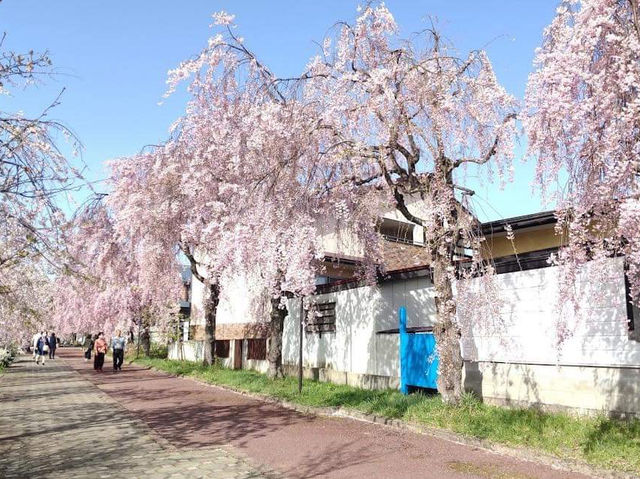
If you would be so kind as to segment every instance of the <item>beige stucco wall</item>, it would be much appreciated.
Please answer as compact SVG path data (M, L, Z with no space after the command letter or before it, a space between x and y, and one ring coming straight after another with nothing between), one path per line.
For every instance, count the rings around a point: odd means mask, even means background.
M486 237L486 239L483 249L483 256L487 258L496 258L551 248L558 247L562 244L562 236L555 233L554 225L550 225L542 227L519 230L514 232L514 237L513 242L503 233Z
M345 223L339 223L334 220L329 219L320 236L320 249L329 255L333 255L341 257L360 258L363 254L362 246L354 235L349 229L349 225ZM409 225L412 229L413 240L415 244L424 244L424 232L422 227L412 224L396 209L391 207L381 212L381 217L391 219ZM413 199L409 198L407 201L407 207L410 212L419 216L423 215L424 202L419 199Z

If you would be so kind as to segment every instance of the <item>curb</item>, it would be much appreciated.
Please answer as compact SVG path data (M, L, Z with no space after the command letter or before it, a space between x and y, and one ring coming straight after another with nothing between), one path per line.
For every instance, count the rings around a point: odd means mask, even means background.
M478 449L487 452L547 466L557 470L582 474L597 479L638 479L639 476L629 473L601 469L581 461L557 457L540 451L524 447L518 447L508 446L442 429L435 428L384 416L380 416L342 407L323 407L305 406L258 393L252 393L229 386L209 383L196 377L173 374L151 366L144 366L151 370L178 379L189 380L205 386L236 394L267 403L276 405L305 415L347 419L429 436Z

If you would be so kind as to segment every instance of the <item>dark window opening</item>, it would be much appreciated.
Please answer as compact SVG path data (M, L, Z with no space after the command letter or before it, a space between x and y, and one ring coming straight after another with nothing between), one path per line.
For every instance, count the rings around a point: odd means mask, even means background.
M335 320L335 302L327 302L323 303L318 303L311 305L306 314L306 324L305 331L308 333L319 333L334 332L336 331Z
M627 320L629 335L629 339L637 341L640 341L640 308L632 303L632 298L630 284L628 277L628 265L625 264L624 276L625 284L625 294L626 304Z
M216 357L223 358L229 358L230 348L230 340L215 340L215 353Z
M315 281L316 286L331 284L344 280L344 278L334 277L323 275L320 275L316 276Z
M266 339L261 338L259 339L247 339L247 360L266 360Z
M497 274L516 272L543 268L551 266L549 259L552 254L557 252L559 248L550 248L546 249L497 258L493 260L494 267Z
M386 218L385 217L379 227L380 234L387 240L390 241L409 244L413 244L413 225L411 224L398 221Z
M190 306L180 306L180 309L179 314L182 320L188 320L190 317Z

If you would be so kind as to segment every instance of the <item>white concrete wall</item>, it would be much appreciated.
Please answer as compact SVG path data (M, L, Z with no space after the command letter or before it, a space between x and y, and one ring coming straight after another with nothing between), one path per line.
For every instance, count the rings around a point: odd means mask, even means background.
M533 404L578 410L640 413L640 343L629 338L626 321L626 303L622 258L607 260L608 271L597 275L591 263L579 274L575 286L582 309L577 316L567 302L559 309L558 293L559 269L554 267L497 275L491 280L500 300L494 312L484 313L482 309L475 309L476 314L485 314L481 321L471 323L463 340L463 355L466 361L466 386L476 391L489 402L509 404ZM376 335L376 331L397 328L397 311L400 306L408 307L408 326L421 326L433 324L435 316L432 285L427 278L388 282L381 285L360 287L316 296L315 301L336 301L336 333L304 333L303 350L305 368L322 368L322 378L354 384L366 384L349 378L369 376L385 376L393 379L399 377L398 335ZM238 283L233 294L227 294L220 307L219 324L255 321L246 290ZM283 342L283 362L290 366L298 364L300 305L298 299L289 301L289 314L286 319ZM561 348L557 347L558 323L565 323L570 331ZM262 371L266 370L266 360L249 366ZM194 307L198 302L198 283L194 280ZM473 279L469 286L478 288L482 281Z
M575 316L568 306L562 313L558 313L558 268L552 267L498 275L493 278L501 301L498 317L490 318L489 328L473 322L463 342L463 355L466 360L537 364L612 366L640 366L640 343L629 339L626 322L626 304L622 258L609 260L611 271L607 278L595 281L589 267L579 277L578 289L583 307L579 317ZM427 278L400 280L376 286L367 286L316 296L316 301L336 301L336 333L305 334L304 351L305 363L310 367L325 367L337 370L382 375L397 372L397 335L375 335L377 331L397 327L397 308L407 305L409 326L431 325L435 318L432 286ZM267 317L263 314L258 316L251 306L252 301L239 279L222 297L217 316L218 324L253 322ZM298 352L299 300L291 300L289 307L290 312L285 321L284 358L287 363L297 363ZM198 312L191 320L193 324L203 324L202 309L202 284L193 279L193 303ZM566 321L572 330L562 347L558 350L556 333L559 319Z
M596 264L590 264L579 274L576 284L581 310L575 315L571 304L565 300L563 309L559 312L559 272L557 267L552 267L498 275L493 279L504 303L499 306L499 318L493 318L494 328L472 327L463 344L464 358L470 360L538 364L613 366L640 366L640 343L629 339L627 327L627 312L622 258L607 260L607 271L598 276L594 269ZM566 341L558 349L558 324L567 323L569 331Z
M566 409L583 413L640 414L640 343L629 338L623 266L623 258L607 259L605 270L598 270L598 265L592 262L582 270L574 282L580 310L575 312L571 303L559 301L559 269L555 267L499 275L493 279L504 301L495 320L502 328L473 327L463 342L463 355L467 361L465 386L481 395L487 402L512 405L538 405L546 409ZM559 330L564 324L567 328L566 338L558 348Z
M305 333L303 343L303 359L305 367L327 368L332 370L367 375L399 377L398 335L377 335L375 332L398 327L397 311L400 306L406 306L408 311L408 326L432 325L435 318L435 311L430 280L424 278L385 283L379 286L368 286L315 296L314 300L319 302L336 301L336 333ZM283 342L283 361L288 364L298 364L300 305L299 300L292 300L289 304L289 314L285 320L285 328Z
M264 309L265 305L264 302L256 301L255 294L246 287L252 281L243 277L237 277L231 280L226 280L222 288L220 301L218 308L216 319L217 324L251 323L268 319L268 313Z
M205 325L204 314L204 302L205 296L204 285L193 276L191 290L191 297L192 299L191 306L190 325Z
M175 342L168 345L168 358L174 360L198 361L202 361L203 355L204 341L185 341L183 342Z
M252 292L247 289L248 280L242 277L237 277L231 280L226 280L223 286L217 312L216 321L217 324L248 323L259 321L268 318L268 314L261 310L261 304L253 301ZM190 324L204 326L205 322L204 318L205 288L203 284L194 277L192 283L192 307L190 320Z
M488 403L515 406L535 406L548 410L568 410L584 414L613 413L619 415L640 414L640 389L639 370L634 368L608 367L540 365L485 362L479 363L466 363L465 387L474 391Z

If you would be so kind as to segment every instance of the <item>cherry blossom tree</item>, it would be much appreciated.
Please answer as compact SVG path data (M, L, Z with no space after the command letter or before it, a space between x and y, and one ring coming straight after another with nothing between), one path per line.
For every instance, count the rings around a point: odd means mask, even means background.
M68 162L63 149L77 150L81 146L71 131L62 124L49 118L52 110L59 104L60 95L40 114L32 118L22 113L0 110L0 304L4 332L13 331L16 339L19 331L31 335L24 329L36 327L43 319L43 306L50 300L47 276L63 263L63 251L60 234L66 219L60 207L60 201L66 193L82 184L79 172ZM52 63L47 53L30 52L23 54L10 51L4 48L4 34L0 40L0 95L9 95L16 89L31 86L52 74Z
M115 226L115 221L104 200L100 198L89 202L76 216L66 235L66 243L70 260L65 271L56 278L53 314L53 321L59 331L63 333L104 331L107 335L119 328L127 330L131 325L156 326L162 328L169 325L177 312L181 284L179 272L170 251L150 240L133 241L130 237L120 235Z
M524 120L529 142L529 153L537 158L537 184L558 206L558 230L568 238L557 259L567 277L563 291L565 297L573 298L571 279L585 262L624 254L627 264L627 276L636 305L640 297L640 138L640 10L637 0L572 0L562 2L553 21L545 30L542 46L538 49L535 59L536 70L530 76L526 94L526 113Z
M215 315L220 292L217 251L222 250L226 221L229 212L221 200L224 196L229 197L230 192L224 190L224 186L211 180L217 176L211 168L204 167L203 160L198 154L197 138L184 127L177 138L140 155L116 161L111 164L112 171L111 182L113 190L109 197L109 202L116 212L116 228L121 235L134 241L151 240L165 251L178 264L178 249L189 262L193 276L204 285L209 294L205 304L205 346L204 363L211 364L213 360L215 336Z
M34 332L45 329L50 323L50 316L52 308L53 284L45 265L39 264L37 258L27 258L10 268L5 268L0 276L0 347L12 346L21 347L28 343Z
M286 313L286 297L309 294L314 290L320 232L328 216L326 206L332 198L340 196L340 208L344 216L362 206L363 193L359 192L360 202L349 201L345 193L355 194L348 181L329 186L328 179L336 173L326 169L313 132L318 126L316 110L300 99L300 86L295 79L278 79L244 44L242 39L234 33L233 17L225 13L214 14L215 27L222 31L212 37L204 50L169 74L170 94L182 80L190 79L189 91L192 96L185 115L178 123L176 141L170 143L177 148L170 156L184 158L181 189L189 198L188 241L208 259L207 270L215 272L217 284L222 277L242 275L254 283L248 286L254 291L268 291L270 319L269 375L275 378L282 375L282 331Z
M430 251L436 297L437 320L434 328L440 360L438 389L445 401L458 402L462 392L462 358L460 348L461 329L457 316L457 302L465 300L454 296L454 283L461 274L476 274L487 271L481 257L476 222L466 206L473 191L463 185L464 175L458 171L472 164L489 179L495 174L502 180L510 175L518 103L498 82L486 53L474 50L465 58L459 58L453 48L445 42L434 28L429 28L417 37L406 40L397 37L397 25L388 9L381 4L364 7L354 24L339 23L335 35L325 39L322 53L314 58L300 80L304 84L303 101L315 107L319 125L317 131L327 167L336 170L340 182L346 180L353 187L374 184L381 189L407 220L424 228L426 248ZM464 271L458 267L466 251L471 266Z
M482 269L474 220L459 198L474 193L462 185L455 172L469 164L487 166L487 175L505 176L511 162L516 101L499 85L484 52L473 52L465 59L460 59L432 28L419 38L406 41L397 38L394 18L383 5L365 7L354 24L339 23L336 36L325 40L322 54L311 60L306 72L295 78L279 78L260 62L235 33L232 16L222 12L213 16L221 30L200 54L170 73L170 92L185 78L193 78L189 87L193 97L185 115L208 126L191 129L205 141L196 141L215 151L212 161L226 163L216 180L237 185L234 199L243 212L235 216L236 247L245 267L259 266L265 286L272 292L272 340L278 337L278 325L286 312L276 306L288 294L303 294L313 289L317 235L331 218L344 217L351 225L351 232L360 240L369 266L381 258L376 229L381 205L396 206L408 220L425 228L434 271L438 316L436 331L441 359L440 390L446 400L455 402L460 398L462 363L453 286L464 249L473 251L474 272ZM220 121L219 112L233 106L235 117ZM212 125L222 129L226 136L211 141ZM278 375L277 340L270 374ZM410 210L407 199L419 198L418 207Z

